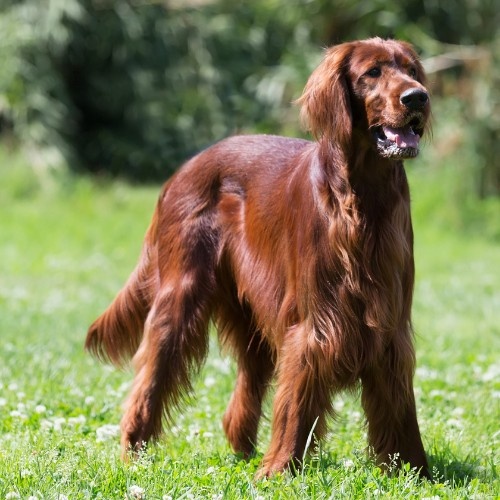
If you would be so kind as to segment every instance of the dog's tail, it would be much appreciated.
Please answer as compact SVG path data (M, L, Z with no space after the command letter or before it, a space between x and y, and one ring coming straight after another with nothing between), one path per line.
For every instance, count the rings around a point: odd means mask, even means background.
M135 269L124 286L104 313L95 320L88 330L84 348L102 361L109 361L118 366L123 366L135 353L142 339L145 321L151 307L154 294L156 275L154 271L157 257L156 252L156 237L158 208L146 235L139 261Z

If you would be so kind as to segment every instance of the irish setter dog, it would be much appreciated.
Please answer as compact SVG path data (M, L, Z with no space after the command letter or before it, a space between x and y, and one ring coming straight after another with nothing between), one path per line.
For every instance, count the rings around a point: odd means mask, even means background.
M121 425L123 457L160 435L163 419L169 421L182 396L191 389L190 377L207 356L210 321L216 325L220 342L236 357L238 367L235 388L223 418L223 428L234 450L248 456L255 450L262 400L274 375L276 379L270 447L265 455L258 475L266 476L301 462L310 436L319 439L325 432L328 414L333 415L332 394L361 385L361 402L366 414L369 445L380 464L407 462L424 476L429 474L416 415L413 382L415 358L410 318L414 278L413 238L408 184L402 160L418 155L420 137L426 132L430 109L423 68L410 44L377 38L341 44L327 50L298 101L315 141L264 135L236 136L221 141L192 158L164 185L136 268L109 308L90 326L85 347L95 355L121 366L132 355L136 374Z

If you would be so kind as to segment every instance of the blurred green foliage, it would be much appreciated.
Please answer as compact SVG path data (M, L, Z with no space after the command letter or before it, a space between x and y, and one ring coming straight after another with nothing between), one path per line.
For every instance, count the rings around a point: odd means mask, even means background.
M226 135L242 131L300 134L296 111L291 105L320 56L319 47L345 40L378 35L410 39L427 58L457 51L465 44L472 45L466 58L450 65L432 70L431 81L436 96L451 97L450 106L458 109L457 145L470 151L468 168L476 194L483 196L500 194L499 137L500 98L499 49L500 10L495 0L374 0L370 2L345 0L255 0L251 2L224 0L159 1L117 0L2 0L0 11L0 130L9 131L36 150L36 162L61 161L60 154L72 170L119 176L141 181L164 179L187 157Z
M18 25L29 33L14 33L16 53L7 58L9 66L3 85L7 108L18 131L34 143L58 148L73 169L122 175L138 180L165 178L183 159L229 133L247 128L263 131L277 130L282 120L284 99L291 100L287 87L289 81L303 80L287 72L275 71L293 38L297 48L301 41L300 28L289 19L283 19L263 2L255 8L240 4L233 9L218 3L210 4L201 9L169 8L163 5L121 1L69 0L45 2L37 0L13 4L3 15L3 23L11 27ZM306 54L298 51L294 59L305 61Z

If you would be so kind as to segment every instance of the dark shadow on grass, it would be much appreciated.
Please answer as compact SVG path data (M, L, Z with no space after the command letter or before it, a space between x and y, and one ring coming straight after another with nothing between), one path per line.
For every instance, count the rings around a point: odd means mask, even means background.
M463 488L475 478L483 482L490 482L499 478L493 462L490 467L482 465L480 458L470 455L460 457L448 450L427 455L430 470L432 477L432 482L439 483L447 482L452 488ZM313 470L320 480L326 484L332 481L332 471L341 472L352 468L353 473L362 469L369 471L377 467L371 459L362 453L355 453L349 458L339 457L337 453L320 450L316 450L312 455L308 455L302 463L293 464L285 471L293 476L304 474L304 469ZM263 452L255 452L249 457L245 457L241 454L234 454L229 462L235 465L239 463L246 463L253 472L257 471L261 463ZM393 474L388 473L388 478ZM392 472L397 473L398 469ZM385 474L380 472L383 477Z
M463 458L448 454L445 454L428 455L429 466L435 482L443 482L447 481L452 487L462 487L474 479L478 479L485 482L489 482L497 478L495 467L487 468L480 466L480 459L469 455Z

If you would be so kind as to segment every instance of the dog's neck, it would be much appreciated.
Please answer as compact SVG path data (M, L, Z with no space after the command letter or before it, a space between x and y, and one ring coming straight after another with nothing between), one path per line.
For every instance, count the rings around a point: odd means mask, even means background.
M381 157L368 141L357 141L361 145L355 152L352 147L346 152L337 145L323 140L318 147L318 156L325 174L325 179L332 193L332 199L343 200L355 206L350 207L369 215L382 216L393 209L396 203L409 197L407 181L402 161L385 158Z

